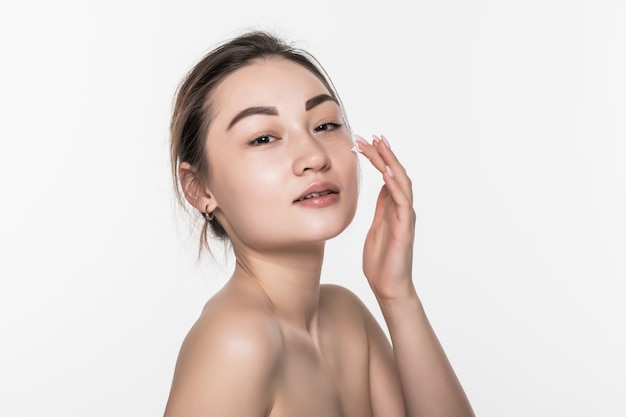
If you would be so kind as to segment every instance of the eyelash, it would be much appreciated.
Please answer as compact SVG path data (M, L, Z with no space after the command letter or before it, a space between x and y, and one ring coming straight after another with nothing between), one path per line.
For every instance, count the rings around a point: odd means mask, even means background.
M249 141L249 144L253 146L261 146L269 144L279 139L277 137L270 134L263 134ZM273 138L275 140L264 142L261 141L269 138Z
M319 132L330 131L336 130L342 127L342 124L334 122L328 122L317 126L314 130L315 132Z
M260 146L267 145L279 139L279 138L270 134L263 134L249 141L249 144L253 146ZM342 124L334 122L328 122L319 125L313 129L316 133L323 132L333 131L341 128ZM274 140L266 141L270 138Z

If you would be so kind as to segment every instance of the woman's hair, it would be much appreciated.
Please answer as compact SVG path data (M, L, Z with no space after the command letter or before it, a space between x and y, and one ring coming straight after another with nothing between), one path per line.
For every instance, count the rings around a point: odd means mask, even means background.
M295 48L276 36L262 31L252 31L225 42L204 56L185 77L177 90L170 128L171 138L171 165L175 191L179 202L185 207L185 202L179 170L180 164L184 162L189 163L195 171L197 181L207 181L209 173L208 159L205 153L205 141L212 119L212 94L221 81L236 70L252 64L256 61L276 57L283 58L301 65L315 75L325 86L331 95L341 103L332 83L319 62L310 54L303 50ZM208 234L209 224L214 237L226 241L229 236L216 217L205 221L200 238L200 250L209 248ZM340 105L342 113L344 108Z

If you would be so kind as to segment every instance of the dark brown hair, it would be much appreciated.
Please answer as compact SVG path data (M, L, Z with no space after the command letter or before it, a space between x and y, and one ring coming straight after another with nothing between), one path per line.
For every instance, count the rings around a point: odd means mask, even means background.
M171 161L172 175L178 200L184 206L185 204L179 171L180 163L187 162L194 168L199 181L207 181L209 172L208 161L204 146L212 115L211 96L218 84L233 72L258 60L279 57L289 60L301 65L315 75L325 86L331 95L341 103L332 83L319 62L308 52L294 47L272 34L262 31L251 31L225 42L211 51L200 60L185 77L177 90L170 128L171 138ZM215 237L224 241L228 240L228 234L216 218L205 221L200 238L200 251L204 248L209 249L208 236L209 224Z

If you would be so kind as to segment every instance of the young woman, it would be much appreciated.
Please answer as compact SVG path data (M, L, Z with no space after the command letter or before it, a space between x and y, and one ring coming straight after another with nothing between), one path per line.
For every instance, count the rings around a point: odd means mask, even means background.
M171 125L173 175L181 194L205 218L204 245L208 234L231 241L236 260L234 271L225 286L209 300L181 347L165 417L226 416L325 416L472 416L472 409L426 317L412 281L412 262L415 218L411 182L383 135L369 143L358 136L354 143L339 99L329 79L313 57L264 32L251 32L234 39L213 50L194 67L179 88ZM358 150L382 175L384 182L363 251L363 269L386 320L393 347L367 308L349 291L337 285L319 285L326 241L342 232L354 218L358 193Z

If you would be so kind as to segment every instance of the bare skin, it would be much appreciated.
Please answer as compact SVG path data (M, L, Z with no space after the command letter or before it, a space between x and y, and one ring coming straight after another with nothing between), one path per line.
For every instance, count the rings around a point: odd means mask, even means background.
M231 281L207 306L185 342L178 364L170 401L165 415L202 415L204 410L211 410L210 415L291 416L372 416L370 377L370 361L380 361L389 374L387 376L391 398L380 398L389 403L386 415L403 415L400 391L392 360L392 354L381 333L361 303L344 288L333 286L321 286L318 316L310 330L286 321L275 314L271 305L256 285L244 278ZM192 403L196 405L196 410L188 409Z
M165 416L347 416L473 416L472 409L428 321L413 285L412 260L415 218L411 182L384 138L375 137L371 144L357 138L360 151L382 175L385 183L380 193L373 222L364 246L363 270L383 312L393 343L393 348L375 319L357 297L341 286L319 285L325 241L343 231L354 215L357 193L356 155L349 151L353 144L348 131L340 123L342 115L333 100L323 100L310 109L310 99L328 93L322 83L307 70L291 62L273 57L236 71L223 82L213 98L217 110L207 138L207 148L213 175L206 185L196 177L192 166L181 164L181 176L188 201L202 212L209 207L230 235L237 261L233 275L224 287L210 299L182 345ZM250 115L233 124L233 117L243 109L262 105L274 108L276 114ZM321 187L334 190L332 194L313 197L302 202L299 197ZM264 140L249 141L260 134Z

